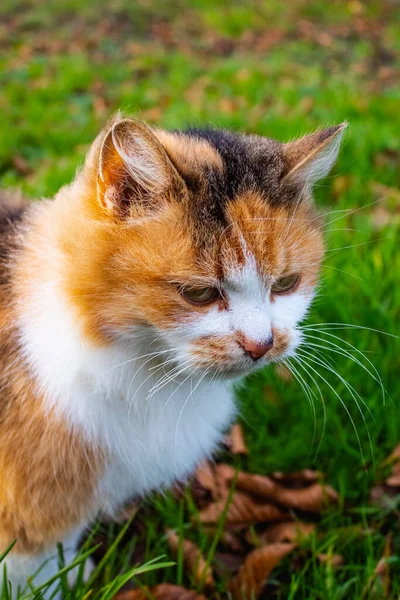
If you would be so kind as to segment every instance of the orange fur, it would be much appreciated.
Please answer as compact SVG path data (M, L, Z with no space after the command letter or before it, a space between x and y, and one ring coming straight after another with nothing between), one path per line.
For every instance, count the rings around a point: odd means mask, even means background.
M2 334L7 333L7 343L2 340L2 349L9 352L0 356L0 368L3 375L2 394L0 408L0 427L1 433L0 458L0 547L4 549L16 538L17 542L14 551L20 553L36 553L61 540L65 532L85 521L90 516L94 516L93 505L93 490L103 467L103 455L86 443L76 434L72 433L60 419L44 410L41 395L35 387L32 375L16 352L18 342L15 331L8 326L13 317L13 311L3 305L0 312Z

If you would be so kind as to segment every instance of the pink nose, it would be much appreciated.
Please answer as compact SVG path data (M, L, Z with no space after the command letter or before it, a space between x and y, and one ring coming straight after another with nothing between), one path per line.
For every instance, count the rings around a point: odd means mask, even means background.
M249 355L255 361L263 357L268 351L272 349L273 345L273 340L272 335L267 341L263 343L259 343L254 341L247 338L243 338L239 343L243 348Z

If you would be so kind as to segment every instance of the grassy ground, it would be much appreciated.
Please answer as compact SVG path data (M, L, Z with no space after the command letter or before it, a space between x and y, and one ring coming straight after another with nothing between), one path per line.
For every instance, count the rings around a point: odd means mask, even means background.
M281 1L216 3L209 0L196 0L192 3L115 0L94 3L89 0L61 0L54 2L3 0L0 9L0 186L19 186L31 197L49 196L71 179L92 139L112 112L120 107L153 123L172 128L203 122L287 140L321 125L350 121L350 128L335 172L317 191L318 202L325 212L351 209L327 215L327 254L320 293L308 322L312 324L336 323L357 324L363 329L328 329L365 354L380 374L388 395L384 404L379 384L353 361L326 349L334 341L360 359L356 352L319 330L308 340L326 348L308 348L320 359L331 357L341 379L316 362L302 371L311 386L311 374L317 379L326 408L326 427L320 395L316 396L316 419L297 381L284 382L271 371L252 377L238 392L250 455L240 466L257 472L286 471L312 467L322 470L344 499L339 510L327 513L320 528L328 533L311 541L307 560L295 569L286 561L275 571L268 597L313 599L372 598L371 576L382 551L387 530L394 530L394 554L400 553L400 542L396 502L385 513L369 506L369 489L382 474L381 463L400 439L398 380L400 346L398 340L367 328L397 334L400 311L400 253L398 249L400 214L400 140L399 101L400 9L396 1ZM147 560L164 554L171 558L162 534L165 525L181 528L204 548L210 547L210 536L190 524L191 504L188 495L178 503L170 496L155 499L143 514L146 543L143 553ZM93 583L96 589L113 581L121 567L133 563L129 553L137 539L120 551L114 549ZM141 582L183 581L179 565L147 573ZM335 572L315 560L321 549L344 555L345 566ZM393 557L393 584L390 598L400 594L400 571ZM359 410L344 381L353 386L364 402ZM117 527L106 534L115 540ZM88 592L87 586L75 594Z

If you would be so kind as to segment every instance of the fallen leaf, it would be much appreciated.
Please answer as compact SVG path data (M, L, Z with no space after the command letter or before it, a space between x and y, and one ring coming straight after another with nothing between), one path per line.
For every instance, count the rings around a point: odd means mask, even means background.
M230 525L238 525L243 526L260 523L279 520L287 518L287 514L282 511L275 505L254 499L247 495L240 492L235 492L232 497L232 500L227 511L225 524ZM199 512L199 518L201 522L208 524L212 524L216 523L223 513L226 506L226 499L211 503L207 508Z
M317 481L321 478L321 473L310 469L304 469L300 471L289 473L277 472L273 472L271 476L273 479L277 480L286 486L291 487L304 487L304 486Z
M400 443L382 463L382 467L386 467L391 466L391 473L383 482L373 487L370 493L370 497L373 503L381 507L388 508L392 506L391 498L395 496L399 493L400 483Z
M286 521L288 522L277 523L270 526L263 532L246 536L247 542L252 543L257 542L258 545L285 542L294 542L299 543L311 534L315 529L315 525L311 523L305 523L301 521Z
M385 484L390 487L400 487L400 468L398 465L398 468L392 472L392 475L386 479Z
M262 591L266 581L271 572L280 561L288 554L292 551L295 546L294 544L273 544L261 547L251 552L239 570L238 573L231 581L228 588L233 600L245 600L256 599Z
M194 591L186 589L182 587L166 583L164 583L149 589L148 588L123 591L114 596L114 600L149 600L149 598L153 598L155 600L207 600L204 595L199 595Z
M213 497L209 490L202 486L196 478L191 482L190 492L193 499L199 509L206 507L212 501ZM176 486L173 490L175 500L181 500L184 496L184 492Z
M186 539L182 539L181 543L182 545L183 560L186 569L191 572L195 581L198 585L203 584L209 589L214 588L214 583L212 571L210 565L207 565L201 551L196 544ZM172 553L176 559L179 553L180 541L179 537L174 530L167 530L167 536L168 542Z
M245 443L244 438L242 427L238 422L232 426L230 433L226 436L225 441L226 444L232 453L236 455L244 454L244 455L248 454L248 450Z
M270 477L243 472L239 472L237 478L236 483L237 489L279 504L285 507L310 512L320 513L330 503L337 503L338 499L338 495L332 487L318 483L313 483L307 487L296 489L289 489L276 482Z
M226 486L230 487L231 484L235 476L236 471L235 468L228 464L224 463L218 463L215 468L216 475L220 481L220 483Z
M390 592L391 583L390 574L390 568L388 560L392 554L392 538L391 534L388 534L385 539L385 544L383 554L375 568L375 572L377 579L376 583L379 582L382 588L384 598L389 598Z
M214 500L226 499L229 494L230 487L235 473L235 469L229 465L222 464L215 466L209 462L205 462L200 465L195 475L195 481L205 490L210 493Z
M344 564L344 560L342 555L336 554L322 553L318 555L318 559L322 564L326 564L332 567L333 568L337 568Z
M227 547L234 552L240 554L245 552L245 545L241 538L237 535L231 531L227 530L222 532L220 540L221 540L221 544Z
M214 556L213 562L214 568L219 577L226 579L237 573L244 561L244 556L233 553L225 552L216 552Z
M236 472L236 469L230 465L223 463L218 463L215 468L215 487L216 499L222 499L226 500L228 496L234 480Z
M212 492L214 488L215 484L215 476L214 471L210 463L208 461L200 464L196 472L195 476L199 483L206 489Z
M390 460L399 462L400 460L400 444L398 444L390 455L389 458Z

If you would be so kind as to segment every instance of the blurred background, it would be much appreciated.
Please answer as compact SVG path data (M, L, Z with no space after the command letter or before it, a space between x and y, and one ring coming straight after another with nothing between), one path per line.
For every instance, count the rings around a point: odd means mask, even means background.
M229 1L201 0L168 2L152 0L57 0L3 0L0 7L0 186L21 188L32 199L52 195L72 178L90 144L111 114L119 108L152 124L172 128L204 124L288 140L321 127L348 120L350 125L335 172L316 190L317 201L326 215L327 252L320 291L308 323L319 328L308 332L313 362L296 366L304 381L315 391L313 410L296 378L283 369L251 377L237 393L243 408L243 427L250 452L243 465L246 469L264 473L314 467L322 471L345 499L342 508L324 524L334 547L338 538L349 568L337 576L329 589L319 570L297 573L297 589L316 589L308 598L367 598L360 582L339 593L337 585L355 578L365 583L384 546L386 529L398 529L398 489L392 490L390 506L377 513L370 503L371 491L385 477L385 459L400 440L399 388L400 348L398 339L400 312L400 118L400 3L395 0L353 0ZM374 534L360 541L355 534L340 534L350 523L364 526L368 519L380 519ZM177 510L173 499L156 501L159 519L173 526ZM148 547L160 551L154 515ZM295 590L287 583L285 599Z

